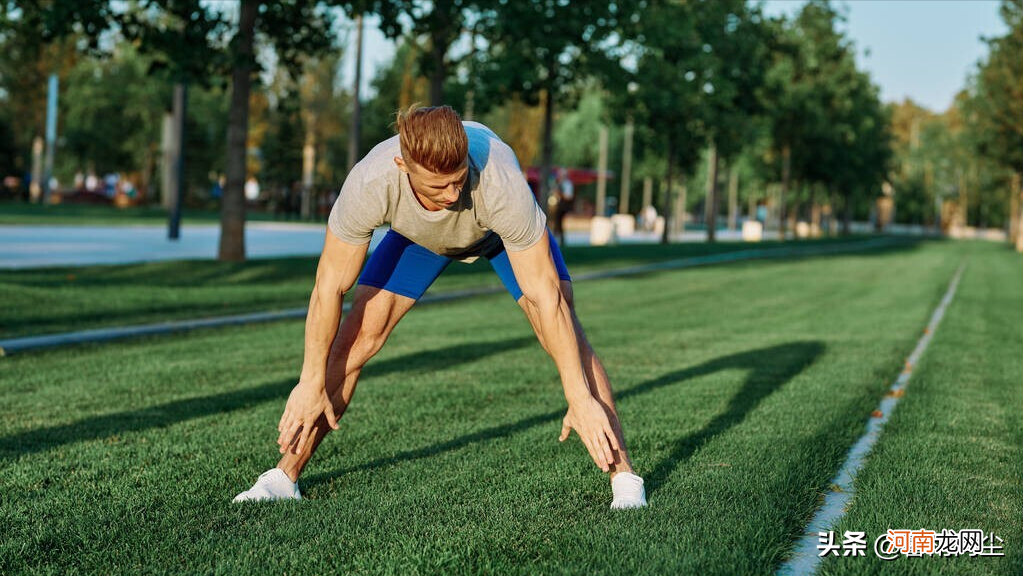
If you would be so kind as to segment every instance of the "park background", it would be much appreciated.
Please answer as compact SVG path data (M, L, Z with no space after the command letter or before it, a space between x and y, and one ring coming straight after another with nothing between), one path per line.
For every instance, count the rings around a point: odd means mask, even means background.
M664 240L689 228L715 240L718 227L738 229L743 220L758 219L775 237L812 236L872 228L1002 238L1014 244L1020 227L1020 3L889 4L888 13L870 3L626 2L271 2L82 2L4 5L0 86L0 164L8 223L30 222L39 210L9 200L151 207L134 213L156 218L160 210L221 220L220 259L244 259L244 218L323 220L349 167L376 143L391 135L394 111L413 103L445 104L494 128L515 150L540 200L556 212L550 192L558 167L571 168L579 192L567 225L587 229L592 215L640 214L649 204L665 219ZM876 27L897 35L889 19L932 31L905 35L932 43L891 42L879 58L850 38L849 13L871 12ZM896 91L892 60L901 62L902 75L916 78L917 97L884 102L868 67L882 70ZM946 34L951 49L939 56L919 53L941 44ZM964 38L965 24L981 29ZM958 82L950 101L941 98ZM175 106L175 86L184 96Z
M0 268L0 418L0 573L776 574L1023 574L1023 395L1018 394L1023 317L1019 222L1023 113L1023 1L988 2L488 1L0 1ZM491 126L513 146L543 202L558 166L581 174L565 257L573 273L577 312L610 373L637 471L646 478L650 508L616 515L607 509L609 488L575 441L556 442L564 407L557 372L485 262L450 267L366 369L355 402L300 481L305 501L281 506L233 506L229 499L275 461L274 425L302 364L304 316L330 201L353 161L389 134L394 111L413 102L444 103ZM889 529L978 529L1004 542L1004 555L900 558L830 556L811 564L820 503L843 492L851 499L828 529L878 536ZM662 228L594 239L594 223L634 221L647 195L664 221ZM884 427L857 474L842 476L853 448L880 419ZM860 42L858 13L875 33L906 37L895 53ZM897 89L888 65L902 58L901 78L941 79L942 88ZM299 235L314 238L299 257L267 257L266 244L287 245ZM89 265L108 233L117 235L115 265ZM737 240L752 221L765 225L758 243ZM176 256L188 242L204 244L208 257ZM354 61L366 61L357 91ZM360 15L365 42L357 59ZM69 259L39 264L58 251Z

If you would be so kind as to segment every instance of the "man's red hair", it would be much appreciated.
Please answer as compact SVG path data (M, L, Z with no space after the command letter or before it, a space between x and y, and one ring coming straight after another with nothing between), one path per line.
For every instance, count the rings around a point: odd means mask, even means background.
M422 107L415 104L397 113L396 126L399 135L402 156L405 161L417 164L431 172L441 174L450 174L459 170L465 163L468 153L468 139L459 116L450 106Z

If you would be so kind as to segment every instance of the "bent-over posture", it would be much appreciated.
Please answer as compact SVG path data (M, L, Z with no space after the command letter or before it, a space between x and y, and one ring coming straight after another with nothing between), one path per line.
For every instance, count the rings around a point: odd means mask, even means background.
M546 219L524 179L512 150L483 124L462 121L450 107L411 108L397 114L397 135L376 146L348 175L332 211L306 319L304 361L299 382L291 392L278 426L281 459L276 467L262 474L251 489L237 495L235 501L301 499L296 481L316 449L351 402L362 367L380 349L396 325L452 260L469 261L486 257L528 319L540 343L557 365L568 406L559 440L565 440L574 429L597 466L610 473L613 496L611 508L632 508L646 505L642 478L634 474L616 411L608 376L585 336L573 309L571 280L558 247L547 230ZM390 228L362 271L373 230L386 222ZM352 311L341 321L342 302L355 287Z

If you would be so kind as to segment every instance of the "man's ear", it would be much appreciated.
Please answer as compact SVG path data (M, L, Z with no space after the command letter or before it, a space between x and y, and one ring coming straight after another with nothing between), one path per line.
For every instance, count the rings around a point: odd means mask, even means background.
M398 156L394 156L393 159L394 162L400 170L406 173L409 173L409 166L405 162L402 157Z

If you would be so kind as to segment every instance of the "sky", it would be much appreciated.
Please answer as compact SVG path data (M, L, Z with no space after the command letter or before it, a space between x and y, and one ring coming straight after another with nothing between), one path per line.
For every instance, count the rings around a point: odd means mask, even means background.
M988 51L981 36L999 36L1007 31L999 16L997 0L848 0L835 3L848 17L843 29L856 47L859 66L868 71L879 88L884 101L900 101L907 97L935 112L944 111L952 104L955 94L965 86L969 74ZM368 83L377 67L387 64L394 54L394 45L378 31L375 21L366 19L362 93L366 96ZM806 0L767 0L765 10L769 15L794 14ZM347 83L354 75L354 50L347 55L343 73Z
M999 2L992 0L853 0L835 3L846 11L845 31L856 47L859 66L868 71L879 88L884 101L900 101L907 97L936 112L945 111L952 103L956 93L963 88L976 63L987 55L987 46L980 37L1002 35L1008 30L998 15ZM767 14L794 13L805 3L800 0L769 0L765 6Z

